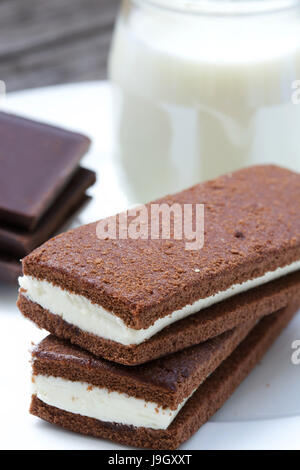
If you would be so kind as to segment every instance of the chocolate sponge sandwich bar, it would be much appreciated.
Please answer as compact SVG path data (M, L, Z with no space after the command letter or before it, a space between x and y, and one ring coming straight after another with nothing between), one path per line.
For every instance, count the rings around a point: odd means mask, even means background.
M180 205L202 203L205 207L205 223L204 246L199 250L185 250L185 239L97 239L97 223L89 224L56 237L43 245L23 260L23 276L20 280L21 289L18 304L23 314L51 332L106 358L129 365L137 364L191 345L221 333L248 319L256 318L286 306L299 286L300 252L300 175L272 165L248 168L193 187L180 193L155 202ZM184 320L184 335L180 335L175 325Z
M218 410L260 359L297 310L297 306L291 306L262 320L253 328L253 322L241 326L207 342L144 365L129 368L100 359L62 340L49 336L33 350L33 393L30 412L45 420L73 431L101 438L107 438L126 445L157 449L176 449L194 433Z

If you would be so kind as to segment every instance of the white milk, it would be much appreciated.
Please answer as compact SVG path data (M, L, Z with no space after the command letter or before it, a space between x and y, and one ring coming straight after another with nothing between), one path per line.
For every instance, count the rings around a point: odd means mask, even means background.
M116 154L121 166L122 180L126 184L129 197L132 201L142 202L189 186L195 183L250 164L272 162L300 171L300 104L292 104L292 82L300 78L300 14L298 8L250 14L202 14L193 10L202 3L196 0L188 2L177 0L172 3L181 6L181 11L174 11L149 5L147 0L136 2L125 2L117 22L110 56L109 73L115 89L115 108ZM237 6L248 8L244 1L239 1ZM218 7L221 2L210 2ZM230 2L235 9L236 2ZM265 0L264 6L271 1Z

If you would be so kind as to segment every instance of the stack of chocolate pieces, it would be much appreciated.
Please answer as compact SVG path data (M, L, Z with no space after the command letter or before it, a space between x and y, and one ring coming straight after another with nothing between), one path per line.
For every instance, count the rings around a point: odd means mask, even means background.
M86 194L86 189L95 183L95 173L79 166L79 161L90 148L90 140L84 135L1 112L0 117L0 270L0 282L16 282L22 271L20 259L54 235L70 216L82 206L89 198Z
M100 238L96 223L80 227L53 238L24 259L18 304L23 315L52 333L33 349L33 391L30 412L45 420L76 432L108 439L127 445L157 449L176 449L217 411L256 364L297 311L300 303L300 175L275 166L255 166L193 187L178 194L161 199L155 204L205 204L205 228L203 249L186 251L185 240L141 239Z

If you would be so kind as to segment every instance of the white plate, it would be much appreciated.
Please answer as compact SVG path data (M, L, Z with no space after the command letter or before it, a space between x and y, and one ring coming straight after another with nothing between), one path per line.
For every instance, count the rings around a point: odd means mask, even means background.
M273 346L262 361L238 389L225 406L184 445L181 449L300 449L299 433L300 425L300 366L293 365L291 361L293 341L300 339L300 312ZM102 82L53 87L10 94L2 107L8 110L86 133L92 137L94 143L91 150L85 159L85 165L98 171L98 182L91 191L94 197L93 203L80 215L80 222L87 222L116 212L125 208L128 204L126 192L118 175L118 169L114 161L112 148L111 101L111 91L108 83ZM17 293L15 289L0 284L0 351L2 367L1 372L0 447L4 449L109 449L114 450L124 448L109 442L78 435L63 430L29 415L28 410L30 399L30 375L29 352L31 341L37 342L46 334L21 317L15 305Z

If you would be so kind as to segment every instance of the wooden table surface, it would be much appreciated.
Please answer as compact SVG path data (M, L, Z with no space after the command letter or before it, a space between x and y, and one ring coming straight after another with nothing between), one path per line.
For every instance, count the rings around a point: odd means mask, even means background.
M107 57L114 23L120 3L120 0L0 0L0 79L6 83L6 90L10 91L54 84L105 78Z

